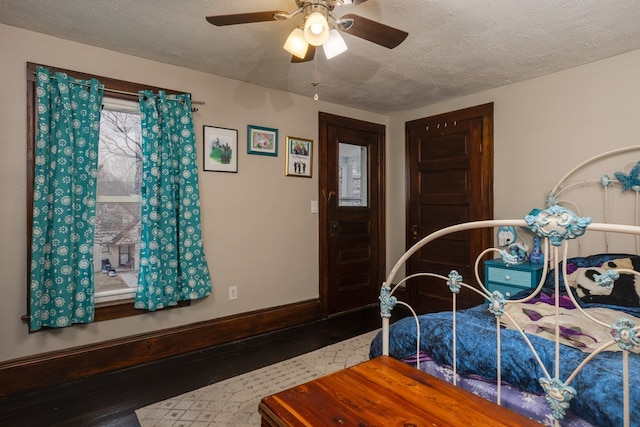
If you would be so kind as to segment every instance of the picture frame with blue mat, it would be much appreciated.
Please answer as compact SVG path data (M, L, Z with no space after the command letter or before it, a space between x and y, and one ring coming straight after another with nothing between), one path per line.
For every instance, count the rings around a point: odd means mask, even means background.
M248 154L253 154L278 157L278 129L252 125L248 125L247 132L247 140Z

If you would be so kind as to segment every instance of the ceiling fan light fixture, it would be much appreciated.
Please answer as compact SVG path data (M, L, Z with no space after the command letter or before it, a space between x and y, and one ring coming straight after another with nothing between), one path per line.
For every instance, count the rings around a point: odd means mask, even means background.
M346 44L343 38L340 34L339 31L334 28L329 31L329 36L327 40L323 45L324 52L327 59L331 59L334 57L339 55L344 52L348 49Z
M330 59L346 51L347 47L337 30L390 49L395 48L407 38L408 33L403 31L358 15L348 13L339 17L333 12L336 7L348 4L359 5L367 0L295 0L298 9L290 13L278 10L207 16L205 20L216 26L222 26L260 22L287 20L298 15L303 15L303 22L290 34L283 47L288 52L292 54L291 62L296 64L314 60L316 47L328 44L324 47L326 57Z
M301 59L305 58L309 45L305 39L304 32L299 28L295 28L290 34L287 39L283 47L286 51L295 56Z
M308 43L315 46L319 46L325 43L329 37L329 25L325 16L319 12L312 12L306 19L304 27L304 37Z

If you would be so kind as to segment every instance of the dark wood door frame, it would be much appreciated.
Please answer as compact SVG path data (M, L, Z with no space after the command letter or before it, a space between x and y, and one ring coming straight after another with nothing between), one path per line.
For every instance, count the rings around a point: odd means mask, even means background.
M386 127L380 124L319 112L319 145L318 150L319 198L319 290L323 318L329 316L329 286L331 285L328 270L330 260L328 254L330 226L328 219L328 203L330 199L328 188L335 185L335 177L329 176L327 162L338 162L337 158L329 160L329 152L328 143L330 126L335 126L378 134L378 151L375 155L377 159L377 166L375 171L369 171L369 177L378 181L377 189L378 209L377 221L378 233L378 245L377 258L371 262L377 262L377 282L381 285L386 273L386 242L385 238L386 222L385 208L386 204L385 193L386 184L385 179L385 159L384 155Z

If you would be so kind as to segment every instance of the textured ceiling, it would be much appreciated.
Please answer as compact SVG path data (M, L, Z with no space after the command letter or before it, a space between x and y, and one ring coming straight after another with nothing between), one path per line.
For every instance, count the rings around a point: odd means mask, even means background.
M543 75L634 50L640 49L640 1L631 0L369 0L358 5L340 5L333 12L338 16L353 13L407 31L410 36L393 51L345 33L348 52L327 61L320 49L312 62L293 64L282 46L289 32L302 21L301 14L289 20L216 27L206 21L204 16L272 10L294 11L297 7L294 0L15 0L0 0L0 22L5 24L134 55L307 96L313 96L312 82L318 82L319 96L326 101L384 114L391 114Z

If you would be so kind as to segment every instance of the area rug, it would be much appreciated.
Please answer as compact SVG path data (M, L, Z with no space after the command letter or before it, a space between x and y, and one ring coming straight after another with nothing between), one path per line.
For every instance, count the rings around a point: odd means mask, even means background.
M373 331L294 358L231 378L137 410L136 414L142 427L239 427L260 426L260 417L258 413L258 406L261 398L365 361L368 357L370 342L378 331Z

